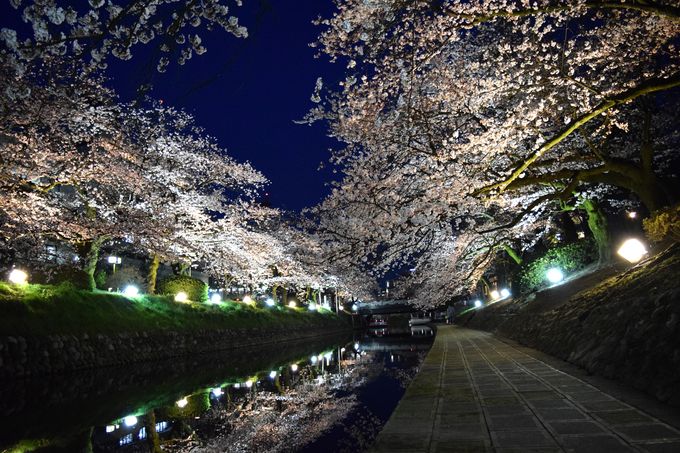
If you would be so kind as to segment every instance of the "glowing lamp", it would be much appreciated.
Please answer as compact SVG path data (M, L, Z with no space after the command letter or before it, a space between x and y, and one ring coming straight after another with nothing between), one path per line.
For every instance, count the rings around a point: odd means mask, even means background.
M291 370L294 372L298 371L298 365L296 364L292 364L291 366Z
M222 388L218 387L219 388L213 388L212 391L211 391L214 396L217 397L221 396L223 393Z
M356 312L357 310L358 312L358 306L357 304L353 304L352 306L352 310Z
M222 299L221 295L218 293L213 293L210 299L211 303L216 304L217 304L221 303Z
M272 307L275 305L275 301L271 298L267 298L265 302L267 306Z
M115 425L107 425L106 428L106 433L110 433L116 430Z
M291 308L295 308L297 305L295 301L291 301L288 303L288 307Z
M247 380L245 383L245 384L247 388L251 388L253 385L253 380Z
M308 310L312 311L316 311L317 309L317 307L315 303L309 303L308 308Z
M136 416L130 415L131 416L126 416L123 420L125 426L130 427L134 426L137 424L138 420Z
M175 295L174 300L177 302L188 302L188 295L184 292L179 292Z
M490 295L493 300L496 300L500 298L501 297L499 292L498 290L494 290L490 292Z
M107 261L110 264L121 264L122 260L120 257L114 256L108 256Z
M318 360L316 355L314 355L310 357L310 361L312 364L316 364Z
M277 375L277 371L272 371L269 373L269 377L272 379L275 379Z
M546 273L546 277L550 283L557 283L563 280L564 279L564 275L562 271L558 268L557 267L553 267L553 268L548 269Z
M475 300L474 303L475 308L480 308L482 306L482 302L479 300Z
M27 284L27 282L28 276L26 272L19 269L13 269L10 273L8 278L10 282L19 285L23 285Z
M635 219L637 216L637 212L633 211L629 211L631 212L628 212L628 217L631 219Z
M243 299L243 302L246 304L250 305L254 305L254 301L251 296L246 295Z
M500 294L502 298L506 298L510 296L511 293L510 292L507 288L503 288L502 290L501 288Z
M359 350L360 346L361 345L357 342L358 343L354 343L354 346L353 344L355 350Z
M139 294L139 290L136 286L132 285L129 285L124 288L123 292L122 292L124 296L129 297L137 297Z
M637 263L648 253L643 243L636 239L627 239L621 246L618 250L617 254L628 261L632 263Z
M179 408L183 408L187 406L188 402L187 398L182 398L176 402L176 404Z

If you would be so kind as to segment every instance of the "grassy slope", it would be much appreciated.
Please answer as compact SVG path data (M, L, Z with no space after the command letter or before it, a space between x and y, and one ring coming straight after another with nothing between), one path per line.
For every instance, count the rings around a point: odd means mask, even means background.
M192 303L179 303L167 296L142 296L132 299L119 294L100 291L93 292L76 289L69 285L52 286L44 285L28 285L21 287L0 282L0 335L26 335L104 333L166 330L187 331L202 329L265 327L270 329L292 327L338 327L341 321L332 313L310 312L304 309L250 307L239 302L226 301L219 305Z

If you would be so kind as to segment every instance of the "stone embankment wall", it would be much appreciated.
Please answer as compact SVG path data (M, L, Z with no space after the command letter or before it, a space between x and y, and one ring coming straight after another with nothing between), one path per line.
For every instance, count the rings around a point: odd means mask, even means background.
M674 406L680 406L680 246L676 245L619 275L609 278L562 301L550 304L550 310L537 310L529 300L518 300L503 304L494 305L462 317L461 322L469 327L492 331L582 367L591 373L622 381Z
M262 328L229 330L212 330L188 332L173 332L175 331L84 335L48 335L39 337L5 336L0 337L0 379L42 375L107 366L117 366L140 362L160 360L187 355L192 355L318 337L352 330L338 322L337 328L268 330Z

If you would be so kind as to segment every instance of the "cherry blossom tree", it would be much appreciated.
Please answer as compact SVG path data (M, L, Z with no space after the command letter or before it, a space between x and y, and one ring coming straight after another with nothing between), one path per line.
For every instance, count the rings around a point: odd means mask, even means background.
M538 231L551 214L568 206L594 206L582 196L602 184L632 191L651 211L675 198L661 174L673 158L676 128L671 126L677 110L678 62L676 50L680 33L680 12L672 2L577 2L555 1L521 2L418 2L338 0L338 14L320 23L325 27L318 44L322 53L347 64L347 76L338 90L322 96L323 85L319 80L312 100L320 103L308 118L329 120L331 133L348 145L333 157L347 175L320 208L323 229L336 241L339 257L376 264L381 272L417 264L442 263L443 250L459 250L450 241L467 237L465 250L476 250L481 264L495 247L472 245L499 242L500 250L519 245L520 250L532 244L530 231ZM429 277L448 266L429 265ZM602 215L598 209L586 209L590 215Z
M200 56L207 51L201 36L215 28L221 29L237 37L247 37L247 29L239 24L238 18L232 14L231 8L241 6L241 0L206 0L199 2L193 0L175 1L162 0L118 2L99 0L90 0L87 4L79 5L59 0L37 1L11 0L11 5L31 28L33 36L22 36L20 31L3 27L0 31L0 39L12 53L13 59L18 62L51 56L71 55L86 59L95 67L104 68L109 55L125 61L133 57L133 49L144 46L154 46L158 71L164 72L171 60L175 59L182 66L195 54Z

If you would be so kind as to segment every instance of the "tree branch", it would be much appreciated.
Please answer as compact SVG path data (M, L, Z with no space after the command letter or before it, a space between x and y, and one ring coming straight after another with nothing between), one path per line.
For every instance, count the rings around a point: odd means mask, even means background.
M519 178L523 172L548 151L556 146L587 123L599 115L617 106L628 102L646 94L667 90L675 87L680 86L680 73L677 73L670 77L665 79L655 79L649 80L636 87L603 101L597 106L589 112L582 115L577 120L557 134L543 145L514 170L510 176L503 181L490 185L479 190L478 193L486 193L496 190L502 192L514 181Z

